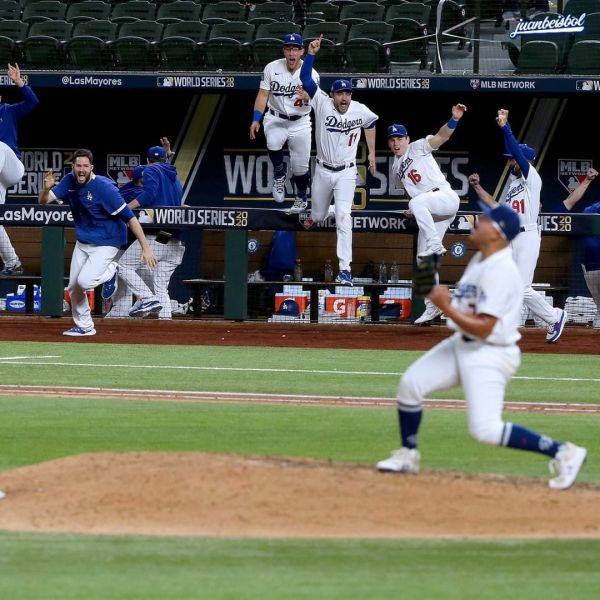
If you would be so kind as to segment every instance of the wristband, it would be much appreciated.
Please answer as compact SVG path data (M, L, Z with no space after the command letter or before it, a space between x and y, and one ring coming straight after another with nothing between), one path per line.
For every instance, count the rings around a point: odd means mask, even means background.
M453 130L455 129L458 123L458 120L451 117L449 121L447 123L448 128L452 129Z
M260 122L261 119L263 114L260 110L256 110L256 108L253 113L253 117L252 118L253 122Z

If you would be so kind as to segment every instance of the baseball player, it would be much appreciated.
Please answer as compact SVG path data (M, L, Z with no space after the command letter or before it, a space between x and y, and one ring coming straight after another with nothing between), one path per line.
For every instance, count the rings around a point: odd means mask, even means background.
M316 166L311 191L312 208L311 218L315 223L327 218L332 197L334 201L337 241L337 254L339 262L339 272L336 278L336 282L349 286L353 285L351 270L352 252L352 224L351 213L357 178L356 156L361 133L363 128L368 149L369 172L375 174L375 141L376 133L375 126L378 116L363 104L352 100L352 86L350 81L341 79L334 81L330 95L320 89L311 75L314 58L320 48L322 36L312 41L308 47L308 53L300 72L303 89L309 94L315 115L315 134L317 150Z
M22 178L24 173L24 167L21 161L21 154L17 142L17 125L19 120L31 113L34 108L39 104L39 100L31 88L25 84L21 76L18 64L12 65L8 63L8 76L21 91L24 100L14 104L0 103L0 205L5 203L7 189L19 182ZM9 276L23 273L23 268L7 233L4 227L0 225L0 256L5 267L0 271L0 276Z
M285 201L287 170L284 160L283 147L287 143L290 156L290 164L296 189L296 198L293 205L288 212L299 213L307 209L307 191L310 181L310 159L311 137L310 103L305 99L296 95L300 80L299 72L303 62L301 59L304 53L302 37L296 33L284 36L283 43L284 58L270 62L265 68L255 101L249 136L251 140L256 139L256 135L260 130L260 121L264 113L264 132L270 159L274 169L273 190L273 198L278 204ZM312 78L318 82L319 77L316 71L312 71Z
M536 316L548 324L546 339L549 343L555 343L561 335L567 319L567 312L557 307L551 307L532 287L533 278L541 244L541 233L538 223L542 182L540 176L531 162L535 160L536 154L534 149L525 144L519 144L513 134L508 119L509 110L500 109L496 121L502 130L506 147L506 154L512 171L510 184L504 202L519 215L521 235L511 243L514 258L524 283L524 305ZM489 193L482 188L478 173L469 176L469 181L480 199L493 208L497 203Z
M583 243L583 255L582 268L585 280L588 288L596 305L597 310L593 322L593 327L600 329L600 235L585 237ZM563 204L568 211L572 210L576 204L581 198L589 186L598 177L598 171L591 167L587 172L585 178L576 189L572 191L568 198L564 200ZM597 202L585 208L583 212L589 214L600 214L600 202Z
M79 337L96 335L86 290L93 289L107 280L110 275L109 267L120 247L126 243L128 225L142 247L141 259L152 269L156 264L156 259L133 212L125 203L113 181L93 173L93 156L90 150L80 149L73 153L73 170L56 184L53 172L49 169L44 176L43 188L38 198L40 204L65 201L70 205L74 221L77 241L72 256L68 288L71 299L72 313L75 326L62 333L67 336Z
M403 187L410 198L408 214L416 219L419 231L417 241L417 260L433 254L443 255L446 251L442 244L443 236L454 219L459 207L460 200L457 194L450 186L432 153L437 150L451 138L459 121L467 110L465 105L458 104L452 107L452 116L447 123L442 126L436 134L411 142L406 127L399 124L392 125L387 129L388 146L395 158L392 167L392 172L395 179L396 187ZM441 313L430 300L425 299L425 312L413 322L417 325L428 325Z
M401 379L397 394L397 401L402 447L376 466L381 471L419 473L420 455L417 444L424 398L432 392L460 386L464 389L469 433L479 442L540 453L551 457L550 464L555 476L548 482L551 489L566 489L573 484L586 458L586 449L567 442L563 443L502 419L505 388L520 364L519 331L523 284L509 244L519 235L520 224L516 213L504 204L486 209L471 231L471 238L478 251L468 264L452 298L447 287L434 285L428 297L448 316L448 326L456 333L434 347L410 366Z
M113 298L113 306L106 316L110 318L120 316L143 317L151 313L158 313L159 319L172 319L171 301L168 292L170 278L183 259L185 248L181 240L181 231L177 229L165 229L157 232L153 231L146 234L149 245L156 259L156 268L150 270L140 263L142 248L138 241L134 241L119 259L118 264L114 261L109 267L112 271L112 277L103 285L102 296L105 300ZM147 163L143 171L143 186L137 188L138 194L126 204L130 209L143 208L151 208L157 206L181 206L183 201L183 189L177 177L176 168L167 162L168 151L165 147L166 138L162 138L163 146L153 146L147 150ZM130 291L137 295L138 301L132 307L130 303ZM117 284L120 278L127 286L125 290ZM149 287L141 275L151 279Z

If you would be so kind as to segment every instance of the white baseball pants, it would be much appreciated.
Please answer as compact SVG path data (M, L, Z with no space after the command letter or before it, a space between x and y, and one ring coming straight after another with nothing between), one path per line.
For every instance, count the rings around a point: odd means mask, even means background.
M357 170L355 166L336 172L328 170L317 162L311 188L311 218L316 222L322 222L327 216L331 200L334 199L334 206L336 226L337 244L336 250L339 263L339 270L350 270L352 259L352 220L351 213L356 185Z
M588 288L596 305L596 313L593 322L593 328L600 328L600 270L587 270L582 263L582 268L585 280Z
M423 401L430 393L459 386L463 387L466 403L469 434L479 442L495 445L501 444L504 425L502 417L505 388L520 364L520 351L517 345L505 346L495 346L475 341L467 342L457 333L435 346L408 368L401 379L397 394L398 407L409 412L422 409Z
M311 142L311 133L312 129L310 115L303 116L302 118L295 121L285 120L270 113L267 108L263 121L264 132L267 144L267 148L271 151L277 151L282 149L287 142L288 147L292 174L297 176L304 175L309 169Z
M71 306L72 314L75 325L84 329L89 329L93 327L93 322L91 314L91 308L85 291L93 289L107 281L109 272L108 268L116 255L119 249L112 246L100 246L89 244L83 244L78 241L74 248L70 268L70 277L68 287L71 300Z
M4 204L6 200L6 195L7 189L19 182L22 178L24 173L24 166L10 147L4 143L0 141L0 204ZM3 226L0 226L0 257L6 267L12 268L18 266L20 262L8 235Z
M532 284L540 250L541 238L538 228L519 233L515 239L511 241L513 257L525 285L524 292L524 304L533 314L549 325L554 324L558 319L560 314L559 308L550 306L541 295L532 288Z

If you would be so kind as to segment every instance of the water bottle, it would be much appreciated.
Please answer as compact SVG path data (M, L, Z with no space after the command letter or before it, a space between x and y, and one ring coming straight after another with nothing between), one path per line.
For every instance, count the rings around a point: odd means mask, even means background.
M390 268L390 282L396 284L399 282L399 269L398 265L396 261L393 261Z
M295 263L294 270L294 280L296 281L300 281L301 283L303 276L303 269L302 262L300 258L297 258Z
M327 259L324 266L324 282L332 282L333 280L333 269L331 259Z
M387 283L387 268L385 260L382 260L379 267L379 282L382 283Z

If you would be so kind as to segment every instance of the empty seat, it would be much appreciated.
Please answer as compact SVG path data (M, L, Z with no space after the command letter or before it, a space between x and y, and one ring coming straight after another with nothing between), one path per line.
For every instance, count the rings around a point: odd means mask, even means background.
M311 24L307 25L304 29L303 36L306 41L310 41L319 37L319 35L323 34L324 38L330 40L335 44L343 43L345 41L348 31L348 26L338 23L333 23L325 22L327 23Z
M27 66L31 68L50 69L58 69L63 67L66 61L66 41L70 39L73 24L65 21L45 21L41 22L33 23L30 28L27 36L23 42L22 49L24 60Z
M108 19L111 11L111 6L109 3L102 0L87 0L82 2L78 2L69 5L66 14L66 21L73 22L82 21L95 19L100 20Z
M283 58L282 44L281 39L275 38L256 38L252 44L252 60L255 68L259 69L263 67L267 64L275 60Z
M256 25L276 21L291 21L293 17L293 11L292 4L279 1L270 1L263 4L251 5L248 11L247 19L249 23Z
M380 21L384 19L385 7L374 2L360 2L355 4L346 5L341 8L339 16L339 22L343 24L353 24L358 22L358 20L373 21Z
M66 44L66 53L68 58L69 66L79 69L96 70L112 70L113 64L110 51L106 41L98 37L86 35L72 37Z
M240 42L231 38L214 38L207 40L204 47L206 58L206 67L212 70L241 71L247 64L247 55L243 46Z
M576 16L586 13L588 15L592 13L600 11L600 0L568 0L563 7L563 14L570 14ZM587 24L587 18L586 20L586 26Z
M19 20L0 20L0 35L11 39L15 41L21 41L25 39L29 26L29 24Z
M300 25L290 22L283 22L279 23L267 23L258 25L256 29L255 39L276 38L280 40L280 45L284 36L293 33L301 33L301 29Z
M197 43L205 42L208 38L210 28L208 25L200 22L182 22L178 23L166 24L163 34L163 39L170 37L187 37Z
M119 69L124 70L141 71L154 69L157 65L157 57L152 43L142 37L132 36L119 36L116 40L112 42L110 47L114 64Z
M530 41L521 48L519 55L515 74L554 74L558 72L559 66L559 49L556 43L551 41Z
M145 0L129 0L129 1L117 4L115 4L112 10L110 19L114 22L122 23L138 20L154 20L156 13L156 6L153 2L149 2Z
M156 21L136 21L132 22L127 22L122 24L119 29L118 38L133 36L143 38L151 42L157 42L162 38L164 26Z
M157 22L164 24L172 23L182 21L196 21L200 19L202 9L202 5L197 3L192 0L176 0L175 2L165 3L159 7L156 18Z
M87 36L97 37L105 42L116 39L118 31L118 24L112 22L107 20L95 20L92 21L76 23L72 31L72 37Z
M388 22L393 19L402 18L414 19L420 23L428 24L431 10L431 6L420 2L408 2L404 4L397 4L389 6L386 11L385 20Z
M216 24L211 28L209 39L220 37L225 38L231 38L236 40L243 44L248 44L254 39L255 27L254 25L246 22L226 22L228 23Z
M316 60L318 73L319 72L339 73L343 63L343 44L339 43L335 43L331 40L324 38L321 41L320 49ZM316 37L304 37L306 45Z
M338 5L333 4L329 2L313 2L309 5L308 14L308 18L319 18L326 22L333 22L337 21L340 9Z
M558 51L558 57L559 65L565 65L568 52L572 40L571 35L562 33L550 34L545 32L541 32L538 34L528 34L525 36L521 36L521 51L527 45L533 41L548 41L553 42L556 44ZM546 12L544 13L538 13L530 17L528 21L542 21L547 18L557 18L561 15L557 13Z
M347 41L344 46L345 57L348 70L352 72L364 73L375 72L385 72L389 71L389 65L384 48L378 41L366 38L354 38Z
M165 70L173 70L180 71L195 70L203 66L203 59L204 53L202 52L199 44L190 38L181 36L174 36L164 38L159 42L157 48L159 56L161 68Z
M568 74L585 75L600 75L600 40L584 40L574 44L570 50L567 61L566 71Z
M600 40L600 12L597 12L586 14L584 31L575 33L573 39L574 43L586 40ZM600 0L598 0L598 1L600 5Z
M38 1L32 2L24 7L21 20L28 23L32 23L49 20L64 20L66 13L66 5L63 3L56 0L42 0Z
M353 25L350 29L348 35L348 40L359 38L365 38L372 39L382 44L391 42L394 28L393 25L380 21Z
M21 14L21 7L19 3L15 0L2 0L0 3L0 19L12 20L16 20L20 18Z
M392 41L386 46L389 51L389 60L393 63L403 63L401 64L419 63L421 69L426 68L428 63L428 30L426 25L413 19L397 18L388 23L393 26Z
M207 4L204 9L202 15L202 20L204 23L211 24L222 23L228 21L246 21L246 14L247 10L245 5L238 2L228 1L221 1L214 4Z
M30 26L27 37L30 38L33 36L51 36L61 41L65 41L71 38L73 28L73 24L63 20L58 20L54 21L47 21L34 23Z

